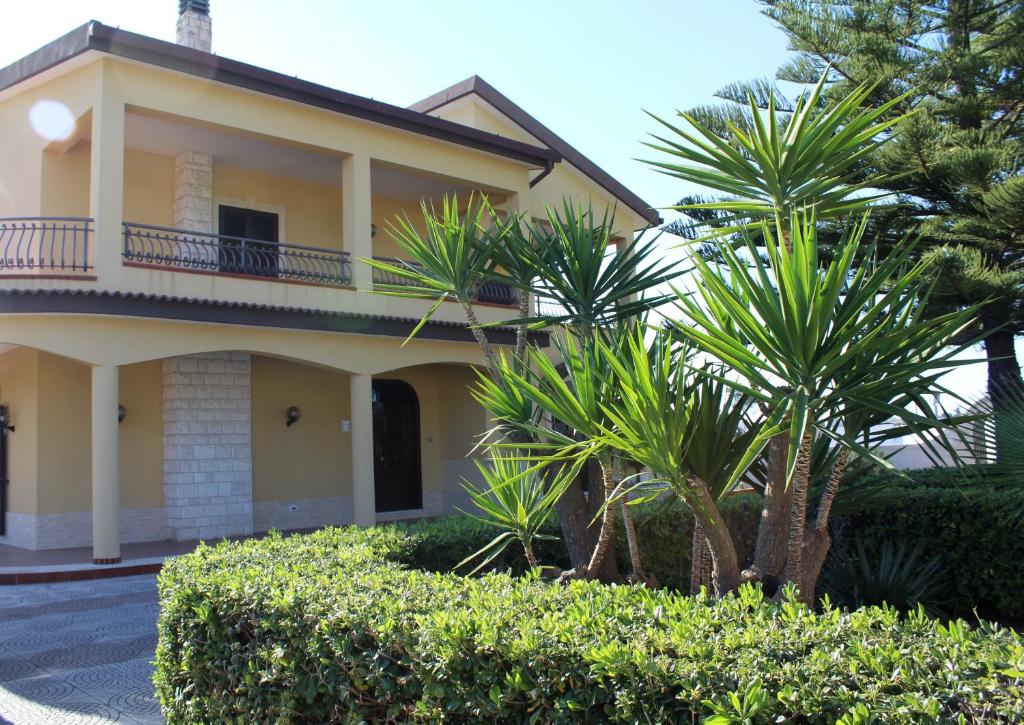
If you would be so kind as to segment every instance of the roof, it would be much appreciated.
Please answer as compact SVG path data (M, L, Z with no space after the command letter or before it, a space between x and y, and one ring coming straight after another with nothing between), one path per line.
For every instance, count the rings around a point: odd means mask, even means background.
M153 294L84 289L0 289L0 313L71 314L93 314L180 320L343 333L407 337L421 323L419 319L324 309L315 309ZM475 342L472 332L466 323L432 320L427 322L416 335L420 338L461 342ZM489 329L487 334L495 344L512 345L517 335L514 328L503 326ZM548 332L531 332L531 338L544 347L548 344Z
M0 70L0 92L89 51L96 51L216 81L420 134L548 169L563 158L654 225L662 221L656 210L568 143L480 77L473 76L407 108L356 95L200 50L111 27L94 20L86 23ZM546 146L537 146L429 115L431 111L469 94L477 94Z
M546 167L561 160L561 156L551 149L520 142L394 105L348 93L199 50L104 25L97 21L90 21L6 67L0 70L0 92L88 51L96 51L279 97L488 152L540 167Z
M655 209L567 142L479 76L474 75L410 106L411 110L423 113L429 113L467 95L476 94L545 145L559 154L563 158L654 225L662 224L662 219Z

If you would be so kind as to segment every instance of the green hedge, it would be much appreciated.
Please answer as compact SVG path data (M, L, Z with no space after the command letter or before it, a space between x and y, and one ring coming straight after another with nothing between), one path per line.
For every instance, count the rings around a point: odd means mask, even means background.
M769 603L752 587L717 603L662 591L578 581L566 586L501 574L471 578L405 569L400 563L417 544L400 527L330 529L310 535L226 543L169 560L159 578L161 606L155 684L169 722L478 721L505 722L630 721L681 722L718 714L724 722L742 722L738 707L752 723L786 719L905 722L1024 716L1024 644L1018 634L986 626L976 631L959 622L946 626L917 614L904 618L892 611L873 608L850 613L833 610L817 613L793 602Z
M662 586L688 591L693 527L693 518L684 504L675 499L632 506L643 563L647 572L655 575ZM449 573L461 562L485 546L498 532L495 528L469 516L452 515L401 525L409 541L398 555L400 562L410 568ZM754 493L730 496L722 505L723 514L735 538L741 560L753 551L760 514L760 497ZM521 546L513 544L488 566L488 570L523 574L528 568ZM540 540L535 543L535 551L543 564L567 568L569 564L564 542L560 540ZM629 556L620 518L615 540L615 551L620 572L628 572L630 568ZM551 520L543 533L562 537L556 520Z
M968 617L975 609L984 616L1018 620L1024 617L1024 491L1019 487L929 485L910 486L898 485L886 491L874 502L871 511L848 517L842 530L847 539L857 538L872 546L888 539L922 545L923 559L938 555L944 564L938 604L942 610Z

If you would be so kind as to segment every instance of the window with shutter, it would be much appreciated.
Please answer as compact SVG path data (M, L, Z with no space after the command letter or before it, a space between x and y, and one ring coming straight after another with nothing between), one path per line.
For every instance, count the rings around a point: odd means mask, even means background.
M279 217L274 213L251 209L219 205L219 232L221 236L218 261L220 271L232 273L263 276L277 276L279 268L279 251L278 247Z

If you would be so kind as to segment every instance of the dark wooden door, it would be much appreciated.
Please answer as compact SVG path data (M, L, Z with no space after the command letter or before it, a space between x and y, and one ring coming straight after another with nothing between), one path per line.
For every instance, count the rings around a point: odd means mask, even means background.
M8 429L13 431L13 427L8 425L8 410L6 406L0 405L0 535L6 535L6 519L8 495L8 470L7 437Z
M219 210L219 232L221 236L218 257L219 271L240 274L263 276L278 276L279 219L277 214L250 209L220 205Z
M418 399L412 387L403 381L389 380L373 380L374 467L376 512L381 512L422 509L422 495L419 410Z

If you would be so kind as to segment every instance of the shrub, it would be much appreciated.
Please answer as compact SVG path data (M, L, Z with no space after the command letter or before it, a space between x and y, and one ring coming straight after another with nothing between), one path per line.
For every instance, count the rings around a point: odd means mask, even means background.
M838 528L841 533L833 552L836 557L852 550L853 542L859 542L869 552L877 554L886 539L912 547L920 546L922 561L937 558L942 562L942 572L939 576L937 607L950 614L970 617L976 609L982 616L1018 620L1024 617L1024 574L1020 565L1024 558L1024 536L1020 527L1024 512L1024 491L1018 486L954 486L937 474L927 474L927 484L896 485L880 494L873 502L871 510L847 517Z
M674 498L633 506L633 514L637 530L642 561L647 572L655 575L662 586L688 591L693 524L693 516L685 505ZM449 573L461 562L488 544L500 530L465 515L447 515L430 520L398 524L409 538L397 560L410 568ZM760 512L760 496L751 493L728 497L722 504L722 512L733 534L741 561L754 549ZM524 574L528 568L521 546L517 543L507 548L486 568L492 571ZM567 552L563 541L538 540L534 546L541 564L569 567ZM619 572L629 572L629 557L620 517L615 542ZM552 519L542 533L561 537L557 521Z
M634 519L637 529L639 546L642 562L647 573L655 575L661 586L688 592L690 584L691 553L694 519L688 507L677 499L667 501L634 506ZM720 509L733 537L741 566L754 550L761 511L761 497L754 493L743 493L726 497L720 504ZM620 572L629 572L629 559L625 537L620 526L615 541Z
M565 586L502 574L473 578L405 569L401 563L417 545L406 529L383 527L371 530L329 529L309 535L225 543L169 560L159 578L161 606L155 684L169 722L334 721L633 721L680 722L717 714L722 722L740 722L739 709L755 722L789 719L907 722L1015 717L1024 713L1024 644L1018 634L986 625L974 630L959 621L944 625L917 612L904 617L890 609L870 608L851 613L828 609L818 614L793 601L765 602L759 590L748 586L720 601L634 587L577 581Z

